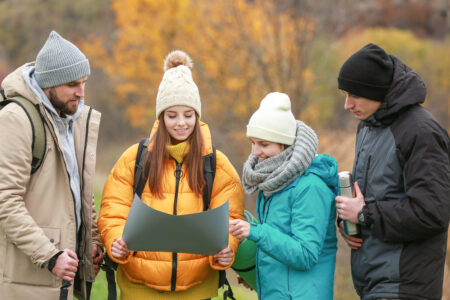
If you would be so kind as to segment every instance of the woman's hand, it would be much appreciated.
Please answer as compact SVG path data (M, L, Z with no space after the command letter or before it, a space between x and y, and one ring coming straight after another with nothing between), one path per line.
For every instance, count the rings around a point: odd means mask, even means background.
M230 249L232 248L225 248L215 255L213 256L216 263L222 266L227 266L231 264L233 257L233 251Z
M234 237L239 238L247 238L249 234L250 230L250 223L247 222L240 219L229 220L229 231Z
M113 242L111 252L112 252L112 256L118 259L122 259L128 256L130 251L127 246L127 245L123 239L122 238L118 238Z

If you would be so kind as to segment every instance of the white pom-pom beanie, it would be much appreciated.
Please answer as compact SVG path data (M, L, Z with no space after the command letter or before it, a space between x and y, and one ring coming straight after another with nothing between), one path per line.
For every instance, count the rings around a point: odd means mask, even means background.
M191 71L193 64L191 59L188 54L183 51L177 50L168 54L164 62L164 68L165 72L159 87L156 100L156 117L157 119L164 110L172 106L179 105L183 105L191 107L195 110L199 117L201 116L201 102L198 88L193 80Z
M274 92L268 94L261 102L260 106L256 112L251 117L247 126L247 136L287 145L292 145L296 136L296 121L291 111L291 104L289 96L283 93Z

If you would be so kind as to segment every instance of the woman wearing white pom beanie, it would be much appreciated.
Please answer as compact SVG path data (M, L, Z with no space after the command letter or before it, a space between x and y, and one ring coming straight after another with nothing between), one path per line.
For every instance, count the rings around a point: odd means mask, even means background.
M200 121L201 113L201 103L198 89L192 77L192 60L184 51L173 51L167 57L164 64L165 72L159 88L156 100L156 121L151 132L148 150L152 154L145 156L143 163L143 174L149 174L140 200L153 208L168 214L181 215L202 212L206 206L203 202L203 191L206 186L203 171L203 157L214 152L208 125ZM137 144L126 150L111 172L104 187L101 209L98 222L98 227L108 254L118 265L117 278L122 300L157 299L205 299L217 296L219 281L219 270L226 270L233 262L240 240L229 235L229 246L213 256L173 252L134 252L129 250L126 243L121 237L127 216L133 200L134 170L138 148ZM208 207L215 208L229 201L229 219L243 219L243 192L239 176L225 155L217 149L215 175ZM149 230L158 230L158 228L149 228Z
M236 238L246 238L256 243L257 247L256 264L256 284L259 299L332 299L337 244L335 224L336 214L334 199L338 191L337 165L335 159L328 155L317 155L318 138L312 129L302 122L295 119L291 111L291 104L288 95L281 93L270 93L262 100L259 108L252 116L247 126L247 134L252 144L252 152L244 165L242 178L244 190L248 195L257 192L257 205L256 212L259 223L249 223L242 220L230 220L230 231Z

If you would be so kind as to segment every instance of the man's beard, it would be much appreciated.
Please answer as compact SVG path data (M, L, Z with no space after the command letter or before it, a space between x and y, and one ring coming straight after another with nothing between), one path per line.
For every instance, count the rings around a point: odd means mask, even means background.
M55 110L59 111L60 116L71 115L75 114L78 109L78 106L79 102L75 105L76 104L71 104L70 100L76 100L80 101L82 99L77 97L69 99L65 102L59 98L53 88L50 88L49 93L49 99L55 109Z

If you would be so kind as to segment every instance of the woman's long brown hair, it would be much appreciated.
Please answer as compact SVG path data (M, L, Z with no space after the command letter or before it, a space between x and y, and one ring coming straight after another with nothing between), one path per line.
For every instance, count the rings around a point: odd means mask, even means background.
M164 167L164 163L173 163L169 161L169 153L166 146L171 143L171 139L164 122L164 112L159 115L159 124L157 130L151 139L150 144L154 144L151 155L145 154L144 161L143 176L148 173L148 181L150 190L153 195L159 198L163 198L162 187L161 181L163 177ZM193 131L187 140L190 147L188 152L183 162L186 166L187 178L190 189L198 195L201 195L205 181L203 175L203 163L202 154L203 140L200 128L198 115L196 113L196 123Z

